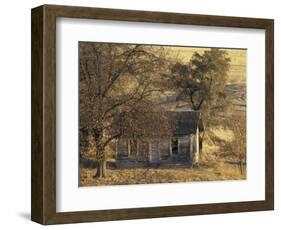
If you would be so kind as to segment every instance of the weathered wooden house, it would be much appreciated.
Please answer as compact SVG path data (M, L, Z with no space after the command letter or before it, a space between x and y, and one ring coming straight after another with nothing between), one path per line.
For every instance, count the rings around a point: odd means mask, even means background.
M203 130L202 124L200 116L200 112L190 111L173 112L169 111L167 114L171 121L171 133L160 137L148 137L140 139L134 139L127 137L120 138L116 143L116 163L117 167L133 167L151 165L187 165L191 166L198 161L200 149L199 138L200 134Z

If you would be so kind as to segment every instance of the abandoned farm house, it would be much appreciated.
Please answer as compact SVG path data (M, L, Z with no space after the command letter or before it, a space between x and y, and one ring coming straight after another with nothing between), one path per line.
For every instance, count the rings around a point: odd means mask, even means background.
M202 123L200 117L200 113L195 111L188 111L174 112L169 111L167 114L173 121L172 134L167 136L142 138L141 140L123 137L116 141L116 167L134 167L152 165L185 165L190 166L197 162L198 160L200 149L200 134L203 130Z

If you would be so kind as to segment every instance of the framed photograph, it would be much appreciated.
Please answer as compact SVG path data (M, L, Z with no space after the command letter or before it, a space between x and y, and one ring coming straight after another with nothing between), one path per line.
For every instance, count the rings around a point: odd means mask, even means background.
M54 224L210 214L266 210L273 210L274 206L274 39L274 20L265 19L183 14L50 5L43 5L32 10L32 191L31 220L43 224Z

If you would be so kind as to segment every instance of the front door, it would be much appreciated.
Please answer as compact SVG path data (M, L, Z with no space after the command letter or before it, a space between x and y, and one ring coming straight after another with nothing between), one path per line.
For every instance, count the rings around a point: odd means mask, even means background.
M172 146L172 153L175 155L177 155L179 150L178 147L178 139L175 137L172 138L172 144L171 142Z

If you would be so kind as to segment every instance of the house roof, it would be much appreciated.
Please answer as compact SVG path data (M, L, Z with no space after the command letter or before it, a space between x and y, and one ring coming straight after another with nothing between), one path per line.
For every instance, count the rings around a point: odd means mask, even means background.
M194 111L168 111L167 114L170 118L172 123L172 127L174 135L179 136L187 135L191 134L195 134L198 126L200 125L200 112Z

